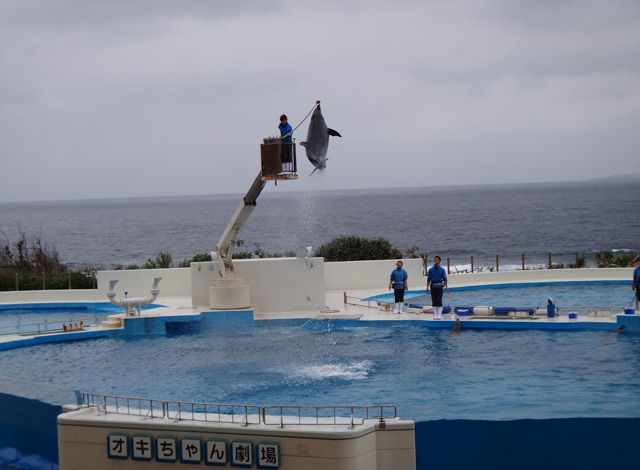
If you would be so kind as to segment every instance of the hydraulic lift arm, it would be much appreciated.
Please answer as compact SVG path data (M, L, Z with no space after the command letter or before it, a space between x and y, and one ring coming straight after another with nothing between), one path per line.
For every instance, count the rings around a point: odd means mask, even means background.
M232 260L232 256L235 245L235 237L245 225L256 205L256 200L265 186L267 181L262 180L262 174L260 173L239 205L222 235L219 240L216 248L217 252L217 259L219 263L220 275L223 279L235 279L235 269Z

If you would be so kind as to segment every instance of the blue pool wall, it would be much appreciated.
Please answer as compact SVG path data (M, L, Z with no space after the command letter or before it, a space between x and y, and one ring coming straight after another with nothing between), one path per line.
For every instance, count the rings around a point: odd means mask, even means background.
M49 385L4 378L0 378L0 468L4 464L19 468L29 468L47 470L56 468L58 460L57 417L62 413L64 405L80 405L82 401L81 392Z
M468 420L438 420L415 423L416 469L439 468L452 468L482 470L511 469L527 470L552 469L640 469L640 457L636 442L640 432L640 418L569 418L565 419L533 419L502 421Z
M332 329L362 327L387 327L389 322L373 320L330 319L326 320L304 319L274 319L254 320L254 310L238 310L234 311L206 311L196 315L148 316L125 318L124 323L126 328L89 331L79 331L43 334L22 338L18 340L0 343L0 350L31 346L44 343L81 340L108 337L132 336L154 334L180 334L195 333L204 329L226 326L258 327L265 325L300 325L305 329L322 331ZM476 319L463 322L463 329L493 329L518 330L529 329L544 330L597 331L612 332L624 325L626 333L640 333L640 315L625 315L621 314L616 316L616 322L599 322L575 320L562 322L502 321ZM407 325L434 328L452 328L454 320L398 319L394 321ZM22 308L29 308L22 305L5 306L3 310Z
M594 468L638 468L639 455L631 440L640 435L640 418L572 418L568 419L537 419L502 421L472 420L437 420L416 423L416 452L417 468L464 468L483 469L517 468L521 469L536 468ZM62 400L54 395L35 398L9 393L0 393L0 425L4 431L0 434L0 464L12 451L29 459L29 469L54 469L58 458L56 418L62 411L62 404L80 403L75 391ZM222 312L204 312L198 315L170 316L153 316L126 318L124 329L39 335L32 340L1 344L0 349L47 342L77 340L109 336L134 336L148 334L182 334L220 326L260 327L267 325L299 325L303 328L317 330L359 327L389 326L387 322L348 320L312 320L306 319L254 320L252 310ZM618 323L603 324L609 329L625 324L627 331L640 331L640 315L618 315ZM432 322L421 320L400 321L422 326L449 328L453 321ZM502 328L523 328L523 323L499 322ZM497 328L495 321L485 327ZM567 323L571 329L579 323ZM481 328L483 322L473 321ZM557 330L559 324L551 324Z

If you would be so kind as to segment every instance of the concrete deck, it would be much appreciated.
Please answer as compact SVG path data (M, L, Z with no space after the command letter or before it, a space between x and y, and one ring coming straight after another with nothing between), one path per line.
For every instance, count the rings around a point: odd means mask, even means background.
M640 332L640 316L638 312L632 315L612 311L610 316L592 316L580 315L574 319L565 314L550 318L545 315L530 315L526 317L520 317L501 315L492 316L480 315L458 315L454 313L443 314L441 320L435 320L433 313L423 313L414 309L398 314L380 309L376 301L359 301L380 294L380 290L369 290L348 291L345 304L345 291L329 291L325 293L326 309L322 310L276 313L261 313L252 308L235 311L253 315L253 320L272 320L305 319L321 321L332 321L349 322L354 326L361 324L385 324L389 322L402 322L432 328L451 328L457 318L464 329L525 329L602 331L609 332L618 331L621 327L628 332ZM160 297L156 303L162 307L142 311L140 316L126 317L124 313L109 314L109 321L98 325L89 325L80 330L64 331L49 331L38 334L12 334L0 335L0 350L52 342L86 339L124 334L136 334L138 330L129 320L146 320L157 319L161 324L165 321L200 321L201 315L216 315L211 309L191 305L191 297ZM233 315L232 311L225 311L226 316Z

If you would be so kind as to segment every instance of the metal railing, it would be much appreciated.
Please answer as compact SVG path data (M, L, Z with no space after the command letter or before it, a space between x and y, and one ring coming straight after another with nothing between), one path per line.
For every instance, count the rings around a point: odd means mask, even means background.
M70 324L70 325L79 324L82 322L83 326L89 326L92 324L99 325L99 317L85 317L78 319L70 318L67 320L58 320L30 323L21 323L6 325L0 325L0 336L4 335L13 334L23 335L24 334L40 334L57 333L67 331L80 331L77 329L64 330L63 325Z
M281 428L287 424L306 425L334 425L347 424L350 430L356 425L363 425L365 420L375 419L383 422L387 419L397 418L395 405L345 405L343 406L269 406L261 407L263 424L277 425Z
M347 425L349 429L364 424L365 420L377 420L381 423L397 417L396 405L294 406L268 406L204 403L162 400L95 394L83 392L83 403L84 407L97 407L102 414L112 413L143 417L145 419L161 418L173 420L177 422L182 420L239 424L245 426L252 424L276 425L281 428L287 425Z
M525 259L525 253L521 253L516 264L513 256L505 256L511 259L514 266L518 266L520 270L535 269L553 269L565 267L565 262L568 268L577 268L586 267L586 262L579 252L575 252L575 263L573 263L573 255L557 255L564 262L554 263L552 259L552 252L546 252L546 261L537 263L537 267L527 266ZM446 260L442 260L443 266L446 266L447 274L458 274L480 272L488 271L493 272L500 272L500 254L495 254L495 264L493 260L485 257L483 261L485 265L480 265L474 255L469 255L468 262L470 267L458 269L456 265L452 265L451 257L447 256ZM426 267L429 262L428 258L424 258L423 275L426 275ZM538 253L537 258L541 257Z
M47 276L50 281L59 286L63 275L58 275L44 271L42 271L40 276L42 287L42 289L35 288L36 283L40 282L35 280L39 277L34 274L23 274L15 273L15 291L20 291L20 283L21 281L28 286L27 290L47 290ZM96 280L97 274L96 270L89 273L84 273L85 278L91 278L92 282L92 289L96 290L97 278ZM72 291L72 271L68 271L67 276L68 289ZM75 289L89 289L89 287L78 286L76 285ZM51 290L60 290L60 287Z

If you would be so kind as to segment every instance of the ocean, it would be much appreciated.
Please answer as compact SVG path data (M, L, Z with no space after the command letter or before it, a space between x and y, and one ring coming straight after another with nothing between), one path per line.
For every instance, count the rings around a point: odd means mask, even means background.
M268 253L283 253L304 246L316 247L342 235L387 239L403 253L413 246L422 252L450 259L452 270L469 268L471 255L475 266L494 267L499 254L500 270L517 269L524 253L526 267L542 267L547 264L550 251L553 263L575 263L576 252L585 257L587 266L593 266L595 252L607 250L640 252L640 179L613 179L577 182L424 187L420 188L368 189L302 192L287 192L269 183L258 199L256 208L237 238L245 242L235 252L261 250ZM59 253L60 261L71 268L90 267L104 269L143 263L163 252L171 253L175 265L198 254L214 251L217 243L244 194L12 203L0 204L0 233L3 245L13 244L21 233L28 239L38 238Z

